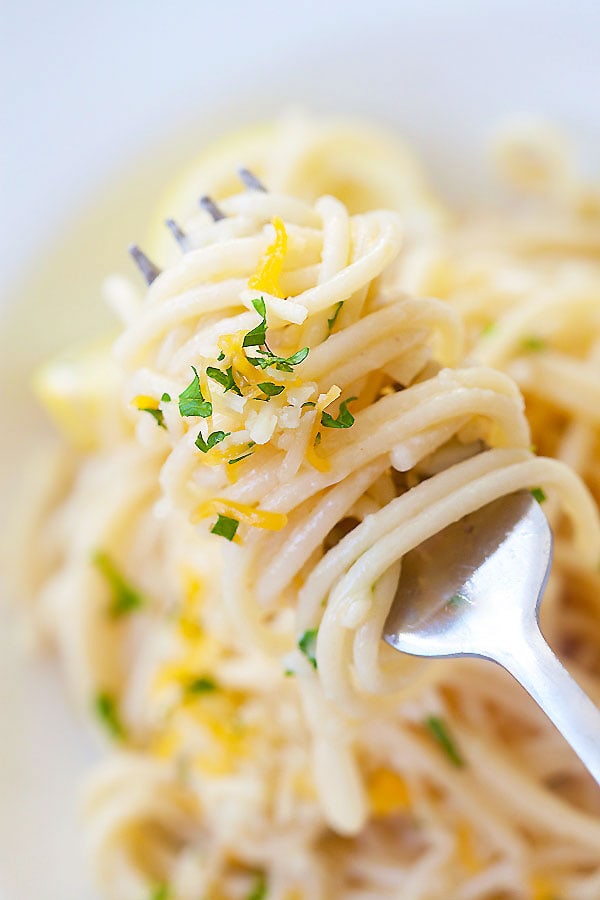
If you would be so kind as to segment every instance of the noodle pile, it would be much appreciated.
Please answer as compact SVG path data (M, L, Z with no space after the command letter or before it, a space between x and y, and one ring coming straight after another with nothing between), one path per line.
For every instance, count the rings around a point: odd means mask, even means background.
M143 296L121 277L109 280L109 300L124 323L113 354L102 351L102 389L85 424L85 450L67 450L33 537L40 547L34 618L63 661L71 691L111 740L111 752L86 786L86 835L99 883L110 900L374 900L395 897L418 900L596 900L600 893L600 801L588 774L532 701L500 668L474 660L425 661L395 653L379 640L407 552L457 519L514 490L534 488L556 531L556 560L542 609L543 631L588 693L600 700L599 634L600 528L597 510L600 407L600 201L578 178L557 138L542 131L507 133L498 145L499 164L520 190L506 212L457 218L433 197L409 152L366 128L291 118L207 157L171 201L185 252L154 242L165 268ZM234 153L264 182L245 190L235 176ZM211 195L224 217L193 208L193 184ZM56 414L48 370L38 383L47 406Z

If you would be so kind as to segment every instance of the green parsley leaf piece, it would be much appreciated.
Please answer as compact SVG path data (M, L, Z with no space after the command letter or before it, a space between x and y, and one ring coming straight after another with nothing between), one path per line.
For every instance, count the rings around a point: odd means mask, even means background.
M530 491L535 500L536 500L541 504L548 498L544 491L541 487L534 487Z
M123 741L126 736L125 730L120 718L116 700L111 694L105 691L100 691L94 699L94 709L98 717L112 738L118 741Z
M253 454L253 450L248 452L240 456L230 460L229 459L227 465L233 465L247 458Z
M314 441L313 446L318 446L321 442L322 436L320 431L316 433Z
M313 401L307 401L302 404L301 408L315 408L317 404Z
M233 375L233 365L227 368L226 373L215 367L209 366L206 370L207 376L209 377L223 386L226 392L231 390L239 396L242 396L242 392L237 384Z
M170 895L170 891L169 887L166 883L162 883L153 888L150 896L150 900L169 900Z
M129 583L119 571L112 560L104 550L97 550L93 555L92 560L94 564L105 579L112 593L112 600L108 610L112 616L117 617L128 614L142 607L146 603L143 595Z
M344 304L344 300L337 302L333 315L328 320L328 328L330 334L339 315L341 309Z
M347 410L347 405L358 398L354 397L351 397L346 400L341 402L338 416L335 420L329 413L323 411L321 417L321 424L326 427L333 428L348 428L352 426L355 420L353 415Z
M245 900L266 900L268 887L266 876L264 872L262 872L257 875L255 884Z
M260 390L269 397L278 395L284 391L285 387L284 385L277 385L267 382L263 383L260 383L257 385Z
M304 632L298 641L298 646L310 662L315 669L317 669L317 661L315 656L316 648L316 644L318 629L312 629Z
M139 407L139 411L146 412L150 414L156 421L158 426L166 429L166 426L164 422L164 416L162 410L156 408L146 407Z
M448 758L453 765L458 768L462 768L465 764L464 760L459 751L443 720L439 717L433 715L426 718L424 723L432 736L437 742Z
M171 402L171 397L169 393L165 392L164 392L161 397L161 401L164 402Z
M264 345L266 341L266 307L263 297L252 300L252 304L263 320L249 332L244 336L242 347L260 346Z
M225 516L219 514L216 522L212 528L211 533L221 536L232 542L239 525L239 520Z
M186 693L195 695L198 694L211 693L217 690L218 686L214 679L207 676L200 676L193 679L186 685L185 689Z
M196 416L206 418L212 415L212 404L204 398L201 388L197 371L192 365L194 376L192 381L179 396L179 409L181 417L190 416Z
M284 676L287 677L292 677L296 675L296 673L293 669L289 668L285 668L287 669L284 669Z
M217 356L217 361L219 361L219 362L225 359L225 354L222 350L219 354L218 358Z
M223 430L210 433L206 441L205 440L200 432L194 444L204 453L206 453L217 444L224 440L231 433L225 433Z
M546 349L546 343L544 339L536 335L531 335L522 339L521 344L521 349L530 352L539 352Z
M446 602L446 606L454 609L462 607L464 603L468 602L466 597L459 593L454 593Z
M251 357L247 356L248 361L255 367L258 367L264 370L269 367L272 366L280 371L293 372L293 366L299 364L308 356L309 348L305 347L298 351L290 357L286 358L280 357L272 353L268 348L264 350L260 349L258 351L261 357Z

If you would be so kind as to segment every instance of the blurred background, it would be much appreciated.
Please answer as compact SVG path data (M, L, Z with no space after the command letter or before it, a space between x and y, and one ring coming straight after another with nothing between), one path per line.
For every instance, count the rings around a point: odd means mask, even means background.
M366 117L403 135L424 158L439 189L459 206L477 201L486 187L484 149L493 126L508 116L532 114L554 122L571 134L597 164L600 141L597 89L600 84L600 6L596 0L340 0L294 3L188 0L104 0L94 3L77 0L9 0L3 5L0 68L2 127L0 180L3 214L0 218L0 391L11 413L4 434L0 479L5 559L8 554L8 508L15 486L31 477L23 452L44 425L29 392L29 373L37 361L74 339L94 334L103 319L100 284L111 270L132 271L125 248L133 240L142 240L152 208L172 176L216 136L289 108ZM0 897L6 900L92 900L92 893L80 858L76 786L94 751L79 730L45 662L24 668L11 627L0 629Z

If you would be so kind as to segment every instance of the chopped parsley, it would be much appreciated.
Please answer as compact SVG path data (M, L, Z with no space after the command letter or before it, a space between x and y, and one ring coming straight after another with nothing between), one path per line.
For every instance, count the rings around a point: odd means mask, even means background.
M222 351L221 350L217 358L217 361L223 361L225 358L225 353Z
M144 605L145 597L127 581L119 571L112 560L104 550L97 550L91 558L94 564L105 579L112 593L112 600L108 610L113 617L120 617L138 609Z
M313 444L316 448L321 442L321 440L322 436L320 431L316 433L315 438Z
M467 601L466 597L459 593L454 593L446 602L446 606L454 609L462 607Z
M323 410L321 417L321 423L324 427L335 428L348 428L352 426L355 420L353 415L347 410L347 405L358 398L354 397L351 397L346 400L341 402L338 417L334 418L328 413Z
M209 377L223 386L225 393L231 390L232 391L239 396L242 396L242 392L237 384L233 375L233 366L229 366L225 372L215 367L209 366L206 370L207 376Z
M211 678L207 676L199 676L199 677L192 679L185 687L186 694L196 695L200 694L211 693L218 689L217 683Z
M152 407L138 407L139 411L145 412L150 414L156 421L158 426L166 429L166 426L164 422L164 416L162 410Z
M169 393L165 392L164 392L161 397L161 401L164 402L171 402L171 397Z
M252 441L247 444L248 452L245 453L235 458L228 461L228 465L233 465L252 455L253 451L252 449L255 445L255 442Z
M105 691L100 691L94 699L94 709L96 714L107 731L114 740L123 741L126 736L125 730L122 723L115 698L109 693Z
M544 491L541 487L533 487L530 492L536 501L541 504L548 498Z
M239 520L225 516L219 514L216 522L211 529L211 533L222 536L231 542L234 538L239 525Z
M431 715L426 718L424 723L431 735L437 742L448 758L453 765L458 768L462 768L465 764L464 760L459 751L444 721L438 716Z
M264 872L262 872L257 875L255 883L247 897L246 900L266 900L268 887L266 876Z
M266 319L266 306L263 297L252 300L252 303L255 309L261 317L261 322L245 335L242 346L244 347L261 346L265 344L266 340L266 330L267 326Z
M286 358L275 355L265 344L265 349L258 349L259 357L253 357L247 356L248 361L254 366L264 370L272 366L281 371L293 373L293 366L297 365L304 361L308 355L309 351L308 347L303 348L291 356Z
M313 667L317 670L316 649L316 644L318 632L318 628L305 631L298 641L298 646L307 658Z
M201 388L197 371L192 365L194 376L192 381L179 396L179 410L182 417L189 416L197 416L206 418L212 415L212 404L204 398Z
M206 441L205 440L200 432L194 444L204 453L206 453L217 444L224 440L224 439L231 434L223 431L218 431L210 433Z
M546 343L544 339L536 335L529 335L531 336L524 337L521 342L521 349L525 351L534 352L538 352L544 350L546 347Z
M169 900L170 895L170 891L169 887L166 883L162 883L153 888L150 896L150 900Z
M328 327L329 333L331 333L342 307L344 304L343 300L337 303L333 314L328 320Z
M307 401L302 404L301 408L315 408L317 404L313 401Z
M278 385L268 382L260 383L256 386L268 397L276 396L283 392L286 386L282 385Z

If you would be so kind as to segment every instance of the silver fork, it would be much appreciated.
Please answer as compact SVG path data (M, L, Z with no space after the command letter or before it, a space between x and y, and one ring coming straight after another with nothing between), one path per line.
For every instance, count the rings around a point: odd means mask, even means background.
M413 550L404 558L398 591L384 627L384 639L392 647L408 654L433 657L482 657L500 664L515 677L539 705L570 744L595 779L600 784L600 712L558 660L541 634L538 623L538 609L552 561L552 532L540 505L528 491L520 491L501 498L454 523Z

